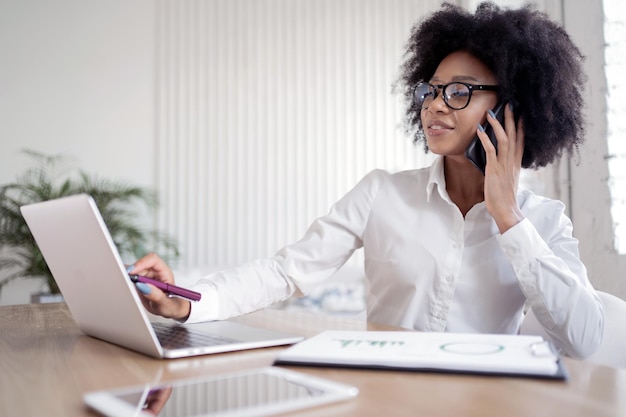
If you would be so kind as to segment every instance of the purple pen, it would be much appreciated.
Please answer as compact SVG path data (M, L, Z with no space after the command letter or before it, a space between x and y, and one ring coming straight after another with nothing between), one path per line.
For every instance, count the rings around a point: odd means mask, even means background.
M150 284L160 289L165 293L177 296L193 301L198 301L202 298L200 293L170 284L169 284L140 275L129 275L130 279L134 282L140 282Z

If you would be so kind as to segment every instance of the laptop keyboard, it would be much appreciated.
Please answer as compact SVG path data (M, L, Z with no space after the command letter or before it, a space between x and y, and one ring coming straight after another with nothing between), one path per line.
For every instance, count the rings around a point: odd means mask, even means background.
M152 324L159 341L164 349L172 349L192 347L196 347L215 346L235 343L240 342L236 340L218 336L214 336L201 332L196 332L185 327L181 326L172 326L156 322Z

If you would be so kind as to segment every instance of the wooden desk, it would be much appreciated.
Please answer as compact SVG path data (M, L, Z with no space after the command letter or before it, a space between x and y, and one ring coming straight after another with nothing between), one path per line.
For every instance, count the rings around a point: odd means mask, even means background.
M93 416L97 414L84 406L81 395L88 391L210 374L221 373L271 365L280 348L270 348L173 360L157 360L81 334L64 303L0 307L0 415L13 417L43 415L50 417ZM361 392L356 399L300 412L296 416L376 416L471 416L547 416L580 417L626 416L626 371L565 359L571 377L567 383L532 379L405 372L294 367L290 369L357 386ZM299 313L274 310L265 310L235 319L242 322L311 336L324 329L383 330L388 328L349 320Z

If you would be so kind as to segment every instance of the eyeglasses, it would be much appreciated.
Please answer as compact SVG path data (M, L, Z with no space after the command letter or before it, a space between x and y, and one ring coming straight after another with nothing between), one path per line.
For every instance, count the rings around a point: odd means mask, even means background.
M462 82L453 82L443 85L435 85L428 83L421 82L414 88L414 101L417 106L422 109L426 109L434 100L441 89L444 102L450 109L456 110L460 110L468 106L472 95L473 91L479 91L483 90L490 91L494 91L498 90L498 86L492 85L475 85Z

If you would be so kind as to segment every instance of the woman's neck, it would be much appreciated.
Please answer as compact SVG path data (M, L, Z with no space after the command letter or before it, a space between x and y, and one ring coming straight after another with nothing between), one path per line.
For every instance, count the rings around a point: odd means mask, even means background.
M457 206L464 217L474 205L484 201L484 177L480 171L467 160L463 160L450 157L444 157L444 173L447 192L450 198Z

